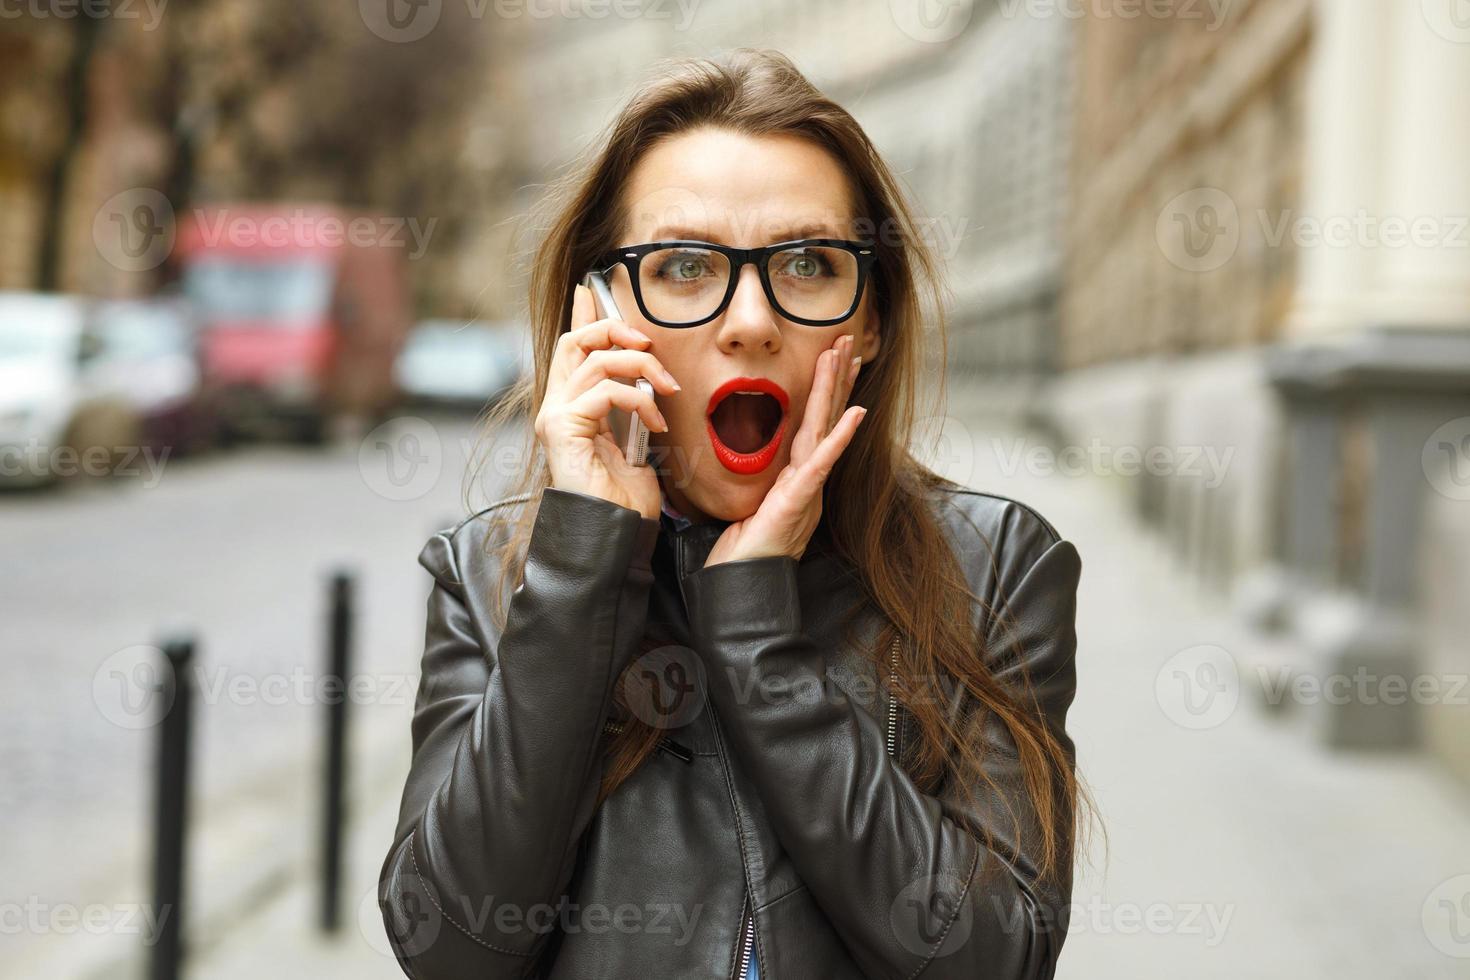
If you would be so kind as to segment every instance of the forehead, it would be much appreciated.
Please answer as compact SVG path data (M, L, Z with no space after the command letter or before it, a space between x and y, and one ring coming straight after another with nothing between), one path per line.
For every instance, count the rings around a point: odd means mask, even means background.
M627 243L691 237L739 247L750 247L800 237L854 237L850 179L834 156L810 141L793 135L750 136L709 127L671 137L651 148L637 163L622 194L627 211L620 240Z

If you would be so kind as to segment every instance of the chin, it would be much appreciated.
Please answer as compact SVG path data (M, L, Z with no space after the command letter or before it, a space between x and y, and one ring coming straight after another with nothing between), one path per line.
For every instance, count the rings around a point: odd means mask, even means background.
M689 498L702 512L716 519L732 522L743 520L756 513L769 489L766 482L759 484L744 484L691 488Z

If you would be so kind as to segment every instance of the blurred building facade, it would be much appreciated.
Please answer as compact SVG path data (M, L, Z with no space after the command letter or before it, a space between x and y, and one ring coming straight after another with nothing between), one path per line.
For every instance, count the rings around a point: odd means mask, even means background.
M482 126L517 142L511 167L517 192L479 216L481 247L464 267L469 280L484 283L484 268L507 268L510 256L523 260L537 229L521 224L544 182L589 144L659 58L712 53L738 46L781 49L824 91L854 113L912 193L923 235L945 267L953 296L948 357L954 393L1022 414L1034 413L1041 384L1056 367L1059 293L1074 84L1071 20L1064 17L1021 17L1017 4L989 0L948 6L933 20L906 16L886 0L809 0L803 3L755 2L700 4L688 24L680 22L673 5L650 2L638 17L570 17L543 22L524 17L503 23L494 98L484 98ZM484 286L501 310L523 302L523 280L507 278Z
M1462 597L1470 574L1470 238L1470 141L1460 123L1470 106L1470 27L1453 19L1451 5L1252 0L1233 4L1223 21L1085 16L1076 21L1079 81L1057 375L1048 388L1046 414L1066 443L1161 451L1162 466L1127 480L1139 510L1162 528L1185 566L1236 599L1243 617L1284 641L1289 669L1352 692L1308 707L1311 728L1331 745L1384 747L1425 744L1470 778L1470 727L1460 680L1470 673Z
M128 188L161 183L169 158L168 136L149 120L139 100L147 97L161 65L161 33L145 30L146 20L130 18L102 24L84 20L6 18L0 25L0 242L0 289L54 288L103 296L137 295L152 284L106 263L92 243L93 218L102 202Z
M472 96L481 93L463 79L481 77L488 47L463 5L445 5L440 29L410 45L374 34L355 6L314 8L283 0L211 0L186 6L96 3L79 5L36 5L0 20L0 289L46 289L109 297L147 295L172 275L167 263L128 260L133 221L171 237L177 219L196 206L235 202L331 203L416 223L422 232L411 261L422 307L452 315L467 311L474 299L455 293L463 214L488 207L485 200L504 196L499 147L467 122Z
M1461 394L1470 314L1466 254L1448 242L1457 215L1469 214L1465 137L1445 132L1467 97L1465 30L1434 5L1334 4L1331 0L1070 4L979 1L945 8L960 21L905 20L903 4L814 0L806 3L705 3L684 23L673 6L648 3L638 16L515 17L497 23L497 57L471 128L496 135L512 192L472 214L459 293L477 289L497 316L520 312L525 280L507 273L536 241L520 223L548 180L587 146L658 58L745 46L777 47L857 116L911 189L953 290L948 368L952 402L1040 424L1067 445L1101 445L1114 469L1126 452L1163 451L1165 463L1124 479L1142 515L1156 524L1186 568L1294 654L1278 666L1312 676L1431 677L1443 686L1428 702L1320 704L1304 712L1331 745L1429 746L1470 777L1470 731L1447 686L1470 670L1458 642L1468 534L1450 458L1432 480L1419 460L1434 428L1470 414ZM1443 246L1403 249L1370 239L1396 220L1436 222Z
M227 198L329 199L438 222L426 257L415 265L422 313L504 320L525 313L524 263L537 231L523 222L548 180L589 144L658 58L745 46L778 47L862 122L913 194L952 291L949 384L952 400L1043 425L1068 446L1096 447L1199 581L1237 600L1243 615L1300 653L1306 673L1449 678L1470 674L1464 643L1470 538L1470 353L1470 133L1462 123L1470 96L1470 32L1451 0L1402 3L1325 0L1161 0L1148 4L986 0L940 5L861 0L561 4L555 17L515 6L431 5L438 21L412 43L364 20L364 4L333 13L280 1L213 0L167 13L160 24L110 19L89 35L70 20L3 20L0 34L0 289L45 285L43 240L57 237L53 288L112 295L146 291L158 281L110 264L94 233L116 195L157 188L176 209ZM1470 715L1447 693L1424 704L1334 704L1315 711L1318 732L1331 744L1428 745L1470 777ZM1163 464L1130 476L1123 461L1158 450Z

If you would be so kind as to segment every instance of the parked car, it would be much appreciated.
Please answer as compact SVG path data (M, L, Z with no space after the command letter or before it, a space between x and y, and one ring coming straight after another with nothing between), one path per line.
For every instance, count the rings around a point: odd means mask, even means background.
M216 422L202 395L199 338L192 308L181 297L109 301L97 304L90 318L100 345L94 368L99 383L122 394L138 416L143 445L175 455L197 452L208 447Z
M406 256L398 242L342 234L343 229L372 216L333 207L258 203L220 205L196 210L180 227L176 250L185 290L201 317L201 349L206 396L220 422L221 436L286 434L316 442L344 421L365 425L388 414L399 399L392 369L410 324Z
M409 402L421 405L477 410L500 399L518 379L531 373L532 361L529 332L523 324L513 321L488 323L433 319L420 322L411 332L394 370L398 385Z
M79 296L0 291L0 482L10 486L35 486L53 483L65 476L111 472L130 447L140 445L140 418L112 372L98 369L104 346L90 319L93 303Z

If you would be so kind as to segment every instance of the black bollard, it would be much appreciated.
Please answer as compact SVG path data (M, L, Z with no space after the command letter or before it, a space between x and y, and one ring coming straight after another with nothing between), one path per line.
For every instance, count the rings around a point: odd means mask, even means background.
M341 851L346 812L345 790L347 774L346 735L348 715L348 687L350 676L353 579L347 571L339 571L333 575L331 584L328 647L328 673L321 688L326 702L326 749L325 758L321 869L322 873L321 930L334 934L340 927Z
M150 958L150 980L178 980L181 962L187 814L189 743L191 735L192 687L189 671L194 652L194 639L182 636L166 643L163 648L166 659L165 672L157 692L164 710L159 727L155 808L154 901L153 913L160 928Z

